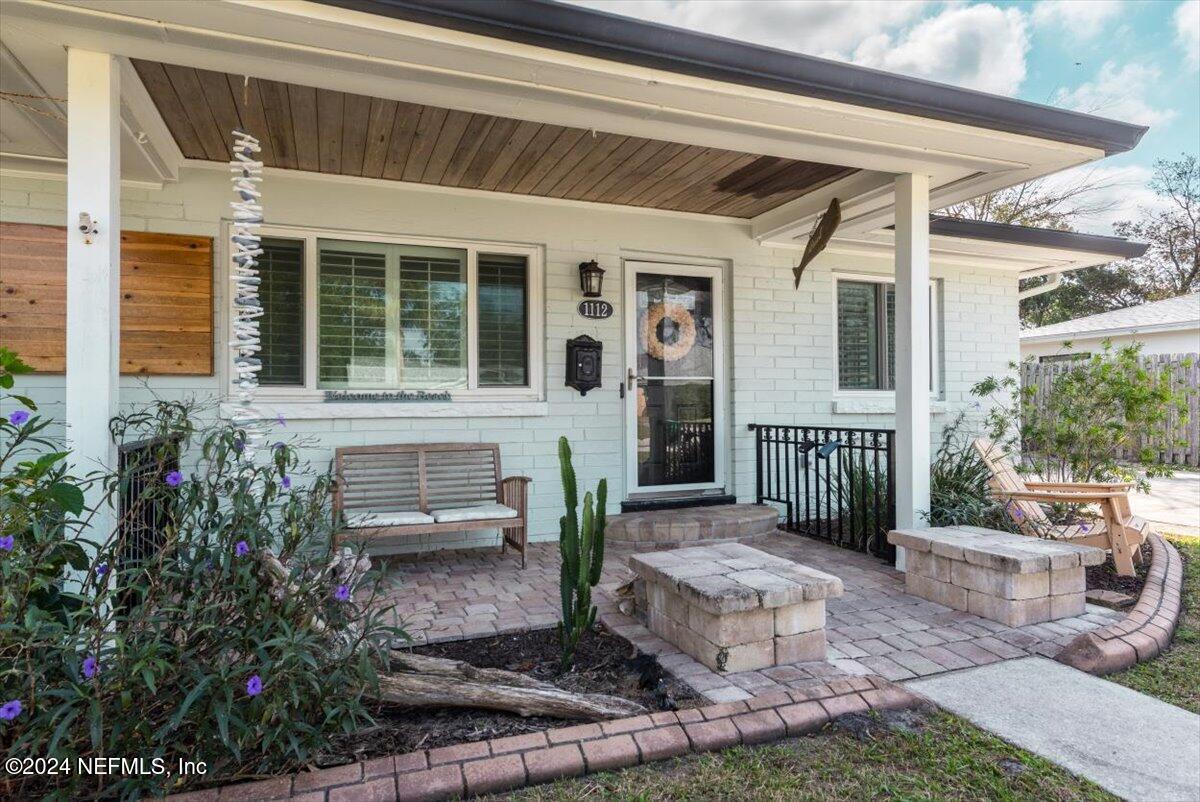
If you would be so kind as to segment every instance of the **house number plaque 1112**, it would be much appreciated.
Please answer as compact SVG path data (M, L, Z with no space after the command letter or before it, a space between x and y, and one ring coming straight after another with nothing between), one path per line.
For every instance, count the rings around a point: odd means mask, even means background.
M580 302L578 306L578 312L584 318L600 320L609 318L613 315L614 309L613 305L607 301L591 299L587 299Z

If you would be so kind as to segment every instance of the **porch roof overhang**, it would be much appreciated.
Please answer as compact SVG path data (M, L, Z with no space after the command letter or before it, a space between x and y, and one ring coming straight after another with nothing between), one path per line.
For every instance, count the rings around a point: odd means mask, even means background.
M938 264L988 268L1017 272L1022 279L1055 274L1142 256L1148 248L1147 244L1118 237L961 219L932 214L929 225L931 258ZM895 238L894 226L852 237L836 237L827 248L833 252L884 257L893 250Z
M552 4L537 5L564 38L575 20L597 41L605 30L611 35L604 53L594 47L556 49L548 40L465 27L414 15L474 8L493 15L516 14L522 4L394 3L409 15L383 15L378 4L365 11L302 0L240 0L224 4L109 0L7 0L5 7L4 47L29 70L37 86L51 96L65 96L62 46L96 50L122 56L126 136L151 164L150 176L169 182L194 159L133 61L176 65L208 80L222 76L232 105L240 75L284 86L283 94L341 93L341 104L369 110L392 103L413 111L414 139L429 109L429 119L486 120L516 133L491 145L525 157L525 144L596 131L592 171L579 187L620 184L622 163L643 157L679 180L673 168L687 161L696 185L641 195L641 207L664 208L747 221L751 236L765 245L796 245L834 196L842 202L844 237L877 232L894 221L894 178L908 173L930 176L930 206L937 208L1098 159L1135 142L1141 128L1039 107L936 85ZM703 170L700 156L742 164L758 181L741 181L739 198L719 197L730 174ZM189 102L182 111L192 128L226 127L229 116ZM661 48L674 62L614 57L622 40L633 50L636 38ZM773 77L769 80L736 79L736 55ZM679 66L700 46L709 47L714 63L688 71ZM662 203L690 189L709 198L690 205ZM1021 129L1014 121L1027 112L1045 122L1041 130ZM63 162L54 142L37 157L47 164ZM631 200L601 193L600 203ZM209 142L201 142L205 159L214 159ZM317 138L321 136L320 106L315 104ZM413 182L406 168L392 179ZM197 113L209 115L207 124L190 118ZM1076 135L1091 129L1098 139ZM322 169L319 143L315 170Z
M743 85L1044 138L1101 149L1108 156L1135 148L1148 128L1063 109L1028 102L632 18L552 0L525 0L521 2L466 0L314 0L323 4L570 52Z

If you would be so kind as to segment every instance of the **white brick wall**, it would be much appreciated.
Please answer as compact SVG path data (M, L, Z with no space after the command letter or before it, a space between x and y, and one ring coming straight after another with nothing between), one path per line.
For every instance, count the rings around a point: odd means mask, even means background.
M827 253L807 269L800 290L793 290L791 268L798 253L764 248L752 243L743 225L627 211L573 207L501 197L482 198L375 185L317 181L273 173L263 184L269 222L375 232L531 243L545 248L547 415L541 417L291 421L286 433L302 438L302 453L318 468L325 468L335 446L406 441L499 441L506 473L532 476L531 514L533 539L555 538L561 503L556 447L559 434L571 437L581 484L590 488L603 476L608 478L612 513L624 497L624 413L618 389L623 376L622 258L725 264L729 326L729 486L743 500L753 500L754 464L752 422L850 426L891 424L890 416L834 414L833 271L890 274L890 261ZM936 417L935 433L954 410L970 405L969 386L985 376L1001 372L1018 356L1017 285L1015 274L937 265L932 270L940 280L945 411ZM123 196L123 228L216 236L230 196L224 172L189 169L179 183L160 190L126 189ZM62 225L65 205L65 182L4 176L0 204L1 220ZM583 397L564 385L564 341L584 333L604 342L604 386ZM153 396L214 399L220 388L214 376L122 380L122 401L133 406ZM606 268L604 297L618 307L615 316L602 322L578 317L578 263L594 257ZM48 414L62 417L62 377L45 375L23 383ZM224 334L217 334L218 359L223 359Z

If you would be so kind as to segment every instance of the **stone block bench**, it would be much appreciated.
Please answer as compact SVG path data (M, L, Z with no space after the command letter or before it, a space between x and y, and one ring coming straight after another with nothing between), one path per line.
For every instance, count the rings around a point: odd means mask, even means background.
M967 526L891 531L887 541L905 550L906 591L913 595L1013 627L1081 615L1085 612L1085 567L1102 563L1106 552L1097 548Z
M825 599L842 595L843 587L839 578L741 544L731 543L631 555L628 563L638 578L635 584L635 597L649 629L713 670L721 672L750 671L788 663L824 660L826 655L825 622Z

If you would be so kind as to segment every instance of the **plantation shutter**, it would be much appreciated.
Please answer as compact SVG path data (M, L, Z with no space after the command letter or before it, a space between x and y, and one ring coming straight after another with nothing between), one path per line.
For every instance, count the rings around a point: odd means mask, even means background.
M259 291L263 309L260 326L262 369L259 375L259 383L266 386L304 385L304 277L303 240L263 239L263 253L258 260L261 280Z
M369 244L321 242L319 262L319 336L318 379L322 387L362 386L382 387L394 384L395 370L394 360L389 360L389 351L394 352L394 336L389 335L386 248L371 248Z
M837 285L837 316L839 388L844 389L878 389L878 357L879 347L877 319L877 297L874 284L865 282L839 281Z
M466 282L466 252L453 249L397 246L399 282L399 323L402 347L401 382L405 387L438 388L467 387Z
M528 386L527 345L527 259L523 256L480 254L478 258L479 326L478 344L479 386Z

